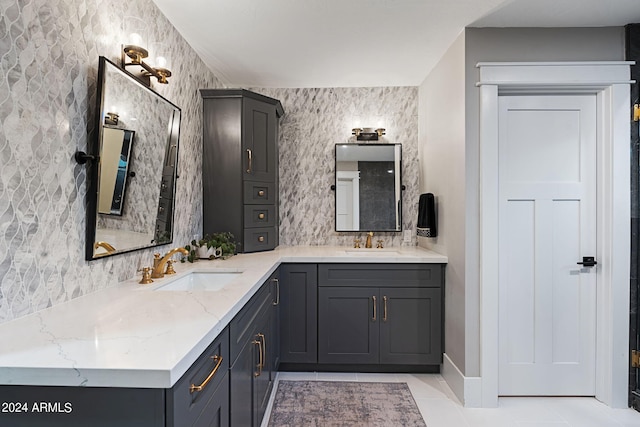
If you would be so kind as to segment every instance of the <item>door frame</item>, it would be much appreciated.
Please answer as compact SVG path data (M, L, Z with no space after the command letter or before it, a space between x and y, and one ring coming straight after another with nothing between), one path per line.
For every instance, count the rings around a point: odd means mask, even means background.
M498 407L498 279L499 275L498 240L499 223L498 164L498 96L512 94L595 94L597 102L597 238L598 246L596 254L599 264L597 268L596 383L596 398L609 406L621 408L628 406L629 317L630 213L629 103L630 67L632 62L609 61L605 62L548 62L496 63L482 62L475 65L480 71L480 141L479 153L480 171L480 256L480 352L481 396L475 397L482 407Z

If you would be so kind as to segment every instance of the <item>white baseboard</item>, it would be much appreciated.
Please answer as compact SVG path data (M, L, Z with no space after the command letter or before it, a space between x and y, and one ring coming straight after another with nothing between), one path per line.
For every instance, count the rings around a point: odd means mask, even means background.
M443 356L442 376L458 399L461 401L464 407L473 408L478 408L482 407L482 398L481 377L465 377L462 373L445 352Z

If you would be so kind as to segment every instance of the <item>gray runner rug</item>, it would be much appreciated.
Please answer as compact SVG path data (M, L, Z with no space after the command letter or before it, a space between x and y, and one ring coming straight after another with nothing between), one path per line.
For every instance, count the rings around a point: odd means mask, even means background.
M327 381L279 381L268 425L270 427L304 427L381 426L387 427L404 426L426 426L413 397L406 383L383 383Z

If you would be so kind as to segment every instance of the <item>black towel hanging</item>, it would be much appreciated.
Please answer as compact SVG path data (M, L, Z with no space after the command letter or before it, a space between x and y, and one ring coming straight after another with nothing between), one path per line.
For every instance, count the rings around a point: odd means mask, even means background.
M417 235L423 237L436 237L437 235L436 215L435 208L435 196L431 193L425 193L420 195L419 199L419 203L417 227Z

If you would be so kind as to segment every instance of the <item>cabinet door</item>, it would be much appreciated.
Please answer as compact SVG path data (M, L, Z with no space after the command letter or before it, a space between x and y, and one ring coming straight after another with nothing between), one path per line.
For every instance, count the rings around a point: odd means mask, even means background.
M272 105L249 98L243 98L242 149L245 157L243 171L244 180L253 181L275 182L277 174L277 126L276 107Z
M259 374L259 368L258 364L260 351L258 339L254 339L247 342L241 350L230 371L230 420L232 426L253 426L254 416L253 381L255 375Z
M261 365L254 375L253 382L253 426L260 426L263 417L265 413L273 383L271 376L271 370L272 362L270 359L272 355L270 349L272 345L271 340L271 324L272 318L271 311L266 311L257 323L257 327L256 340L260 342L257 350L263 353L258 355L258 364Z
M280 296L281 292L280 279L280 269L273 273L268 282L271 287L272 301L270 331L270 343L268 347L271 362L270 367L270 377L272 381L274 381L281 361L280 350L281 345L280 336L280 318L281 300Z
M321 287L319 290L318 363L334 363L343 364L360 363L365 364L378 363L379 347L379 305L377 288L351 287Z
M317 264L285 264L280 267L280 321L281 363L317 363L317 322L318 318L317 309L317 294L318 290L317 273Z
M441 360L441 309L442 305L441 296L441 290L436 288L380 288L381 311L380 334L380 364L439 364Z
M230 422L229 413L229 388L228 384L229 376L228 374L223 378L223 383L217 388L200 417L195 422L192 427L228 427Z

